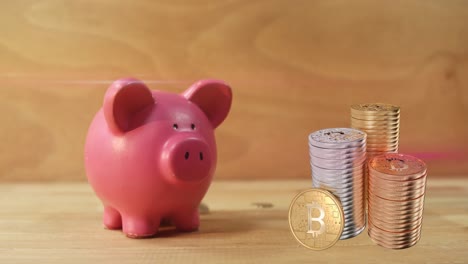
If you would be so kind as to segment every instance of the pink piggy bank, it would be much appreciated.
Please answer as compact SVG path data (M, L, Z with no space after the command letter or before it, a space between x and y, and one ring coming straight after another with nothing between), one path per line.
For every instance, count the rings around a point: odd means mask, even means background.
M209 187L215 170L217 156L214 130L224 121L230 109L232 98L231 88L223 82L214 80L206 80L198 81L180 95L161 91L152 91L140 81L135 79L121 79L114 82L107 90L102 107L96 115L89 128L85 148L85 164L88 180L104 206L103 224L109 229L122 229L128 237L139 238L154 236L157 232L161 221L171 221L179 231L193 231L198 229L199 225L198 207Z

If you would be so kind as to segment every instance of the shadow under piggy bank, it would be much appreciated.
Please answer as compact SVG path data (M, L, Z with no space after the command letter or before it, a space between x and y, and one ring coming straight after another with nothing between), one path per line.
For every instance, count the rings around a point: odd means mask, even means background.
M251 230L259 231L272 229L266 222L274 221L280 226L287 225L287 217L282 210L272 210L273 205L261 203L252 203L255 209L237 210L230 210L210 211L207 205L202 203L199 207L200 219L200 226L197 231L189 232L184 232L178 231L172 223L168 220L163 220L156 235L149 237L143 237L139 239L155 239L156 241L160 238L181 238L185 237L190 238L199 238L214 237L225 234L240 236L244 235L249 236Z
M269 206L265 207L254 204L257 209L243 210L236 210L210 211L208 207L203 203L199 206L200 220L200 225L199 230L191 232L179 232L170 221L163 220L157 234L154 236L148 238L158 238L181 237L199 238L213 235L234 234L240 235L244 233L247 234L252 230L260 230L266 227L261 224L265 222L265 219L283 221L287 224L287 217L282 213L278 213L278 210L271 210Z
M156 235L151 238L157 238L185 236L200 236L212 234L238 233L242 233L256 228L258 224L258 220L248 216L245 212L237 211L214 211L207 214L200 214L200 226L199 230L192 232L180 232L168 221L163 221L157 235Z

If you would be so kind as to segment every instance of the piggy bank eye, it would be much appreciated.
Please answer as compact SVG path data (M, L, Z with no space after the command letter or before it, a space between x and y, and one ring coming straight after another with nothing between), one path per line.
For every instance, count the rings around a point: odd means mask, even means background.
M178 128L178 124L174 123L173 126L173 127L176 131Z
M191 125L191 129L194 130L195 130L195 124L192 123Z

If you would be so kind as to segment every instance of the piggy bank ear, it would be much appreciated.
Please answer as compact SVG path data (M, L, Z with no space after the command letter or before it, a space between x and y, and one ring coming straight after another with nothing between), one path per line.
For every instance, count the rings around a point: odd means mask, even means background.
M231 106L232 98L232 92L230 87L222 81L214 80L201 80L194 84L183 93L183 96L198 106L206 115L214 128L218 127L228 115Z
M132 121L135 116L147 108L154 105L154 100L148 87L142 82L136 79L128 78L120 79L112 83L105 94L103 107L104 115L110 129L115 132L126 132L132 129Z

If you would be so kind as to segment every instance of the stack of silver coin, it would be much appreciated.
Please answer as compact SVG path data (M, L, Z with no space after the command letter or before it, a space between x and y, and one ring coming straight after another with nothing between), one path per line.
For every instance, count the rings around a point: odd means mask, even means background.
M366 158L366 134L359 130L348 128L332 128L317 131L309 135L309 151L311 162L313 187L327 189L340 199L344 213L344 228L340 239L346 239L354 237L361 233L365 229L366 223L364 195L364 170Z

